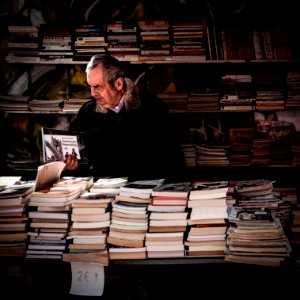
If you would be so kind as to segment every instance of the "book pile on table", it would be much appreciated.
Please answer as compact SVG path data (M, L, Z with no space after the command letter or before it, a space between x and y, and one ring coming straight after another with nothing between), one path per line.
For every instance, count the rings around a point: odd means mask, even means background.
M229 218L230 226L227 232L227 247L225 261L271 266L280 266L285 259L290 256L291 248L288 239L283 230L282 226L278 217L274 217L274 215L270 209L252 208L253 209L247 208L231 207Z
M27 237L27 223L28 219L27 212L27 206L29 197L33 190L33 186L23 186L19 185L15 184L9 185L4 185L0 187L0 256L25 256ZM12 180L15 181L13 178L12 176Z
M188 207L191 209L188 221L190 226L185 244L186 248L186 256L225 256L226 244L226 233L227 227L226 220L228 216L227 209L227 195L229 190L228 181L194 181L189 196Z
M70 242L68 245L68 253L64 253L63 260L68 261L80 261L101 262L106 265L108 263L107 242L107 234L111 221L111 214L109 210L111 203L116 195L112 193L98 193L87 191L72 202L71 225L67 238Z
M71 204L73 200L79 197L83 190L83 183L71 181L64 179L60 179L60 175L65 165L62 161L57 161L39 166L35 185L35 189L31 194L28 205L29 209L28 215L29 219L29 224L28 235L30 238L26 252L26 258L61 259L67 245L66 238L69 228L70 222Z
M146 258L145 236L148 229L148 218L147 209L150 202L152 190L163 182L163 179L158 179L156 180L144 180L131 182L120 188L120 193L116 198L112 205L112 221L108 238L108 243L110 244L109 253L110 259L141 259Z
M153 190L152 195L151 203L148 208L149 212L149 229L146 238L146 245L148 258L184 257L184 233L187 227L187 217L188 213L186 210L189 192L190 190L190 182L179 182L177 183L167 183L159 186Z

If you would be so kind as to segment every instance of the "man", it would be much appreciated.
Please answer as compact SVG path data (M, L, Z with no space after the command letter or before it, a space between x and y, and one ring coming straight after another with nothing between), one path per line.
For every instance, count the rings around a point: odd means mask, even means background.
M164 178L172 180L184 175L185 167L185 161L165 103L157 97L146 92L140 93L136 85L130 79L125 77L125 72L120 61L109 55L95 55L91 59L86 68L87 81L90 87L93 99L84 104L80 109L76 118L70 126L70 130L85 132L89 163L94 176L98 177L105 176L117 177L122 176L138 179ZM66 169L76 169L78 165L71 158L66 165Z

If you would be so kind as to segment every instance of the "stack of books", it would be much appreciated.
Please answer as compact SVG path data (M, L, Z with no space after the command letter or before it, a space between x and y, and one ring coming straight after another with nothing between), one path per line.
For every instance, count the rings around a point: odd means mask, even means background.
M66 237L68 233L70 222L71 203L75 199L79 197L82 192L82 185L60 185L60 175L65 165L62 161L57 161L39 166L36 178L35 189L31 194L28 205L29 209L28 215L29 219L29 230L28 234L30 238L26 253L27 258L61 259L62 255L66 248ZM59 185L55 186L56 182Z
M227 228L226 219L228 218L227 209L227 195L229 188L227 181L194 181L189 196L188 206L191 210L188 222L190 226L185 244L186 248L186 256L225 256L226 244L226 232Z
M108 242L111 246L109 249L109 253L110 259L137 259L146 258L145 237L148 227L148 217L147 210L151 195L152 190L163 182L163 178L156 180L146 180L130 182L124 186L120 188L120 193L116 197L115 201L112 204L112 221L108 238Z
M172 23L170 27L171 27L172 42L172 58L176 59L188 60L189 58L193 58L201 61L205 61L207 56L207 43L206 28L203 24L195 22L193 23L186 23L182 22L180 23Z
M126 184L128 180L129 179L125 178L119 177L121 178L100 178L94 182L91 188L90 187L90 192L97 193L107 193L114 194L115 196L120 193L120 188Z
M44 24L40 25L41 49L39 53L40 60L44 61L59 62L69 62L73 61L72 40L71 33L68 27L56 26Z
M9 52L6 57L7 61L16 63L21 62L36 62L40 60L39 55L39 28L36 26L27 25L29 26L8 26L8 48Z
M287 237L284 232L279 218L275 217L271 210L267 209L253 208L255 209L246 209L235 207L231 207L229 217L230 226L227 232L227 246L225 260L231 262L235 262L271 266L280 266L283 261L291 255L291 247Z
M196 145L197 160L197 164L200 166L224 166L229 165L229 154L230 146L228 145L208 145L202 144L200 145Z
M107 37L108 45L107 49L110 54L120 60L133 61L137 61L139 56L140 50L138 43L137 30L137 26L136 22L115 21L117 22L112 22L107 24Z
M148 208L149 212L149 227L146 239L147 254L149 258L166 257L184 257L184 249L183 236L187 226L187 219L188 213L186 209L190 187L190 182L179 182L177 183L167 183L153 189L151 203Z
M33 190L33 186L20 186L16 184L1 186L0 191L0 256L25 256L27 237L27 219L28 221L27 208L28 200Z
M140 20L142 21L138 21L138 25L140 32L140 60L155 59L159 60L166 57L171 56L171 50L169 30L169 22L165 20L144 21Z
M89 61L90 57L96 54L105 53L107 52L107 44L105 32L105 26L101 26L86 24L85 25L74 28L74 61Z
M94 262L95 257L103 259L108 258L107 247L107 234L111 221L111 215L110 211L111 203L114 198L114 194L104 193L95 193L87 191L82 193L80 197L72 202L71 225L67 238L70 242L68 246L68 253L63 254L63 260L70 261L78 261L79 256L81 260Z

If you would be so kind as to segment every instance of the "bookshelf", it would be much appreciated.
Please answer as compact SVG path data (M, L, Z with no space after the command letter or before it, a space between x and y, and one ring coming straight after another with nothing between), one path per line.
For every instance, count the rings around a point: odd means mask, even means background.
M30 97L39 96L47 98L45 90L40 95L36 92L40 87L35 81L35 69L47 68L62 79L58 82L52 81L60 87L59 92L51 92L51 96L67 101L75 95L84 98L88 92L84 90L84 96L77 94L78 85L71 83L77 69L83 71L87 60L85 56L104 51L117 55L119 59L129 64L130 75L134 80L145 71L146 75L138 83L144 88L148 83L153 92L162 93L174 82L176 89L176 93L195 94L209 91L224 92L221 81L225 74L249 74L253 77L266 71L269 75L278 74L284 77L290 71L298 71L300 66L297 42L298 33L294 26L295 21L292 5L283 7L275 6L254 2L240 7L236 4L209 3L201 3L201 14L195 17L196 6L194 2L187 8L175 3L167 15L163 4L157 6L163 17L156 17L153 10L150 17L127 21L125 10L119 21L105 16L102 25L95 21L94 15L90 15L89 23L81 20L76 24L69 19L75 12L79 13L78 4L73 7L58 7L53 11L61 18L61 12L67 12L67 18L61 22L55 21L39 27L13 28L10 21L6 32L7 44L1 52L6 69L22 70L27 72L28 87L23 89ZM223 144L229 140L229 127L255 127L257 112L266 118L273 114L297 114L300 110L296 107L288 109L280 107L273 110L255 109L240 110L236 109L221 110L219 100L213 108L196 107L190 109L186 106L171 111L183 143L220 143L220 141L199 139L197 133L216 134L208 127L218 122L224 132ZM21 123L28 122L26 128L30 135L30 144L25 145L38 161L37 137L33 133L41 124L48 127L58 125L66 128L78 110L46 110L34 111L30 109L18 110L1 109L1 121L8 134L8 142L13 140L9 138L16 121ZM268 163L263 165L223 166L214 165L206 166L197 164L189 169L189 178L202 176L202 171L208 176L234 178L241 176L252 176L258 174L262 176L279 176L279 172L295 174L299 167L290 163L280 163L273 165ZM32 50L18 58L17 52L25 45L23 40L15 40L14 32L26 38L26 45ZM273 37L273 56L265 55L270 45L265 45L265 35ZM146 43L149 39L156 45L155 49ZM17 131L18 139L22 139L24 133ZM259 45L263 54L257 55ZM3 150L5 156L12 148ZM286 177L281 175L282 181L287 182ZM181 16L183 11L187 12L186 17ZM185 43L192 47L187 50ZM4 94L8 89L4 86ZM145 12L150 8L145 6ZM13 16L13 11L7 11ZM25 155L19 152L17 156Z

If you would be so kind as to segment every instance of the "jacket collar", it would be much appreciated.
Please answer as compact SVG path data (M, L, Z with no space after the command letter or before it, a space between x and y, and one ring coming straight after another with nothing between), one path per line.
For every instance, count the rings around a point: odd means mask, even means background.
M126 110L130 110L139 108L141 107L141 103L138 89L134 82L130 79L129 78L125 78L125 84L126 88L124 101L124 105L126 109ZM108 109L103 107L101 104L96 103L96 112L105 113L107 113Z

